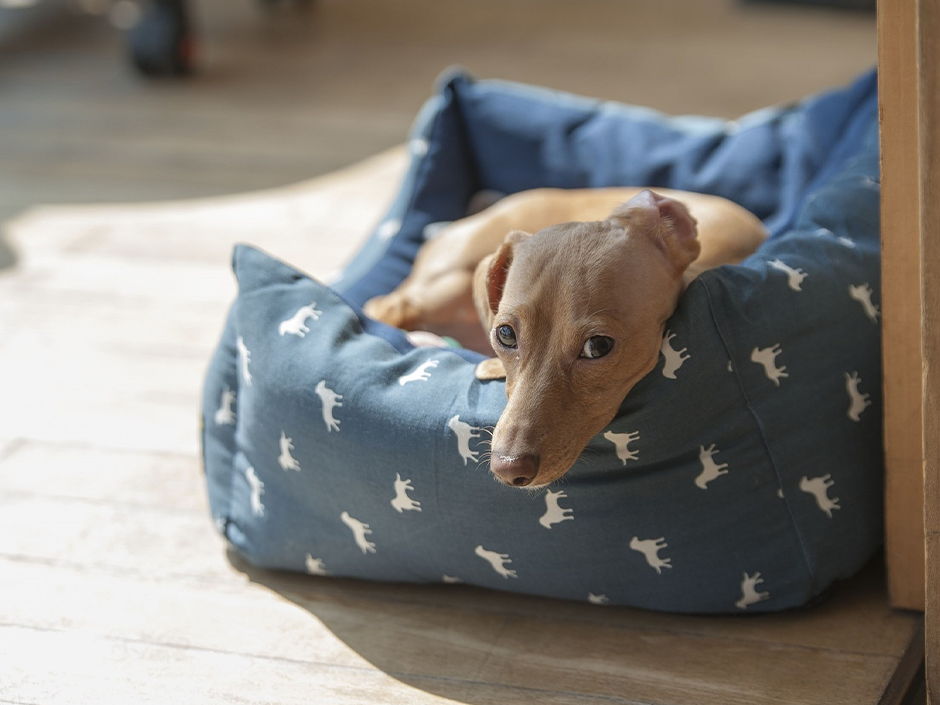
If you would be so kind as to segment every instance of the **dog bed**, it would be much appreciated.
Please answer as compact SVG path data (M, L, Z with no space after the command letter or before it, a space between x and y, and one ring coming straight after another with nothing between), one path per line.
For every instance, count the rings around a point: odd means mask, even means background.
M261 567L388 581L461 583L532 594L681 612L707 613L772 611L803 605L862 566L882 542L882 485L879 274L879 196L876 79L872 72L847 87L731 121L673 116L454 73L446 77L415 123L408 173L386 219L331 288L247 245L236 248L233 262L239 290L208 372L203 405L203 446L211 510L219 528L247 561ZM743 265L709 271L692 283L668 325L658 366L632 390L610 427L596 437L561 483L539 491L514 490L492 481L485 462L487 436L505 406L505 384L474 379L475 352L411 347L403 333L366 318L359 307L370 297L391 290L405 276L421 243L443 223L465 215L470 201L540 186L582 187L642 184L713 193L740 203L763 219L773 236Z

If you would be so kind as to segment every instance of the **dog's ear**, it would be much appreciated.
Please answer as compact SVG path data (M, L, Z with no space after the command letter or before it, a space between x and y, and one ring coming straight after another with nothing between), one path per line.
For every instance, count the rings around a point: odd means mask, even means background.
M485 330L489 333L494 318L499 306L509 269L513 261L514 249L519 243L529 238L532 234L519 230L515 230L506 235L504 241L497 252L486 257L478 265L475 271L473 281L473 299L482 324Z
M651 238L653 242L664 254L675 267L677 275L681 276L692 262L699 256L701 249L697 236L696 222L685 205L677 200L645 189L615 210L608 219L628 231L641 233Z
M479 380L493 380L506 378L506 372L502 362L499 358L489 358L478 363L475 369L475 377Z

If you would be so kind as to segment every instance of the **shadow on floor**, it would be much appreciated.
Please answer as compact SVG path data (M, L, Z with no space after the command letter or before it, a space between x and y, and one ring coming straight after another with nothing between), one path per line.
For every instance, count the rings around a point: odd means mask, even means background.
M578 701L633 702L622 690L634 686L652 698L693 697L722 690L732 676L719 665L715 673L686 673L682 683L676 680L674 668L697 649L754 649L789 650L791 644L759 643L764 625L770 633L790 633L795 612L759 615L694 616L662 614L621 607L598 608L592 605L491 591L467 586L391 584L336 578L323 578L254 568L229 547L228 561L252 582L262 585L308 612L358 655L398 682L431 694L471 705L531 705L559 705ZM832 626L846 623L846 614L873 613L866 605L884 601L882 560L877 557L859 576L833 587L813 609L798 612L807 616L799 630L818 629L827 634ZM760 674L756 686L765 682Z
M0 234L0 271L12 266L16 263L17 259L14 251L6 242L2 234Z

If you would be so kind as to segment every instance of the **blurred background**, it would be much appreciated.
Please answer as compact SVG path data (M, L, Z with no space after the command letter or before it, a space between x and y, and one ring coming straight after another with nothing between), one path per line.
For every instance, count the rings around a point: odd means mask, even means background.
M645 105L670 113L694 113L730 117L849 81L876 61L874 2L851 0L852 9L824 5L722 0L345 0L184 0L190 33L171 65L160 64L160 27L154 30L153 5L125 0L0 0L0 224L35 204L145 201L213 196L278 186L320 175L402 142L416 112L433 90L436 75L456 63L480 77L511 79L609 100ZM188 76L144 76L135 63L152 73L174 73L191 66ZM10 251L3 246L0 263L10 261Z

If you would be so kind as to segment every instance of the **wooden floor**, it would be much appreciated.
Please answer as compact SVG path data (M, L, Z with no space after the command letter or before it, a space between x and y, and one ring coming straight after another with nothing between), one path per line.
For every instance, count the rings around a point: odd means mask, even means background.
M209 518L198 456L198 406L202 377L235 287L227 263L233 242L250 241L321 276L341 265L381 215L402 169L402 153L393 151L336 176L304 181L400 142L439 69L459 61L484 76L502 76L682 112L733 115L849 79L874 61L874 23L870 16L736 6L716 0L563 3L322 0L308 16L259 17L248 3L221 0L199 4L206 43L204 73L189 83L142 84L121 65L118 40L101 22L44 20L26 35L0 38L0 212L17 264L0 273L0 703L500 703L746 703L897 703L922 658L922 619L887 608L879 559L812 610L754 618L691 618L506 595L457 586L395 586L254 571L228 555ZM202 199L138 205L84 206L39 204L196 198Z
M435 77L449 65L462 65L478 75L530 82L601 98L646 105L672 113L698 113L731 117L847 81L876 62L875 15L757 4L739 5L731 0L449 0L313 0L309 12L260 12L258 0L189 0L201 35L201 72L189 81L148 83L135 76L124 59L124 40L104 19L66 13L67 0L41 0L33 22L12 20L23 15L0 9L0 223L33 204L148 200L216 195L287 184L328 172L401 142L417 110L431 93ZM110 0L83 0L85 5L106 3Z

